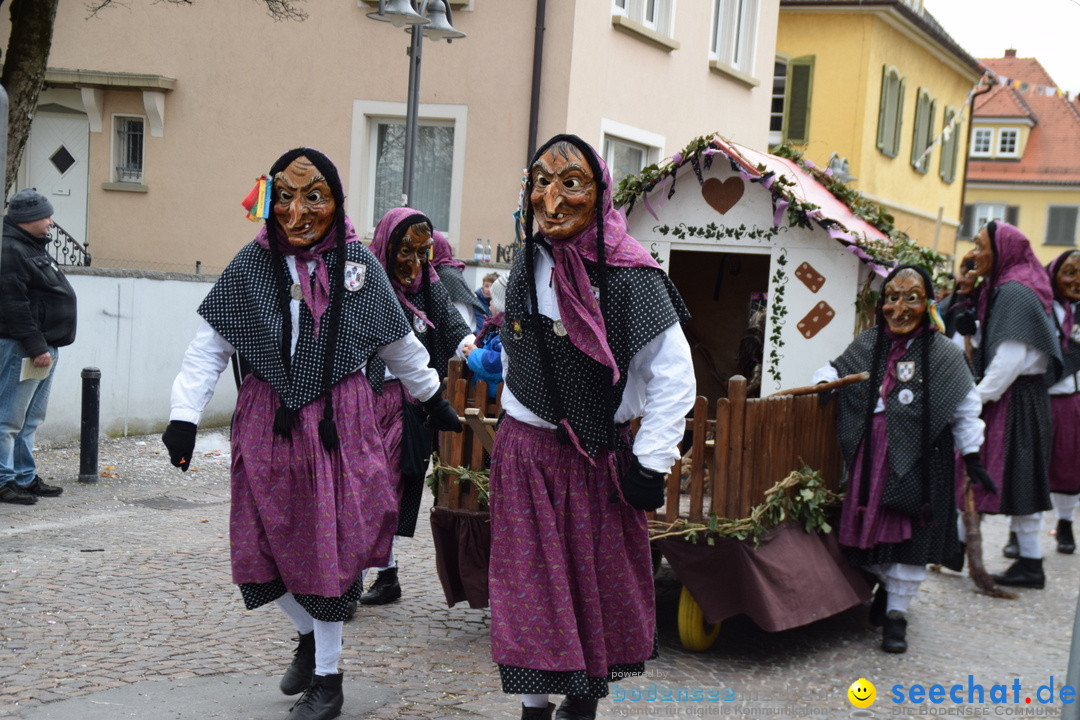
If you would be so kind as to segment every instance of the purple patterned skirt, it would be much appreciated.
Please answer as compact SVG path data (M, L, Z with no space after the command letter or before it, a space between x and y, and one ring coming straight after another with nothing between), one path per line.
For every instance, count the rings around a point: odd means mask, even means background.
M1080 470L1077 466L1077 461L1080 456L1080 392L1066 395L1051 395L1051 404L1053 436L1050 467L1050 488L1052 492L1067 494L1080 494Z
M911 517L880 505L889 474L888 455L888 439L885 412L874 414L871 429L871 439L870 478L862 478L865 444L861 443L852 462L849 482L843 501L839 531L839 541L843 546L867 549L886 543L900 543L912 538ZM862 507L858 504L864 482L869 482L867 506Z
M645 514L611 498L618 488L609 451L601 450L594 465L571 445L560 445L553 431L530 426L506 416L496 436L490 475L490 502L492 533L490 572L491 640L493 660L500 665L504 691L603 696L608 680L624 666L640 664L654 655L655 602L649 539Z
M324 413L321 399L302 407L289 439L274 435L272 427L280 396L267 383L249 375L240 388L232 429L232 499L230 529L233 582L240 584L249 610L290 591L317 620L340 620L340 609L356 594L362 569L387 564L397 513L394 482L388 470L383 440L377 425L372 390L361 372L344 377L331 389L340 444L340 451L327 452L321 444L317 427Z

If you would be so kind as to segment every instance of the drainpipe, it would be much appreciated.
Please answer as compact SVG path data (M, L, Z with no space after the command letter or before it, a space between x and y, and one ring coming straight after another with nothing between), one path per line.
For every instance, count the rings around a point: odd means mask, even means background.
M542 68L542 60L544 41L544 28L546 9L546 0L537 0L536 7L536 21L534 39L534 49L528 139L528 150L525 165L530 161L537 147L538 122Z
M966 140L964 149L965 153L964 162L964 174L961 189L961 204L959 216L961 220L961 227L963 226L964 210L964 206L966 198L966 190L968 183L968 172L970 160L971 139L973 132L975 106L977 97L988 92L994 88L994 84L990 84L984 88L973 93L970 104L970 108Z

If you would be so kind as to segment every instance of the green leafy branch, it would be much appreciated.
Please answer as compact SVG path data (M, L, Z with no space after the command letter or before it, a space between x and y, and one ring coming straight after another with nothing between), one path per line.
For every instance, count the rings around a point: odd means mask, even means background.
M691 522L681 518L671 523L655 520L649 522L650 540L679 536L695 544L703 541L710 546L719 538L733 538L739 540L753 540L756 547L764 533L785 522L798 522L807 532L828 533L833 529L828 521L831 509L840 504L841 496L828 489L820 473L804 464L800 470L794 471L765 492L763 502L753 508L748 517L739 519L719 518L712 513L705 523Z
M426 477L426 482L437 498L439 487L444 480L451 480L459 485L464 484L472 486L477 494L478 503L483 506L488 505L489 491L489 470L475 470L461 466L453 467L442 463L438 453L432 453L432 470Z

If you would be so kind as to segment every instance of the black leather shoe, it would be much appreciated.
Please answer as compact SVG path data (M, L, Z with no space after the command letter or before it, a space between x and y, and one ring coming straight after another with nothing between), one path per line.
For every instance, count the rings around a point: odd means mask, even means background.
M1020 557L1002 574L992 575L998 585L1039 589L1045 588L1045 577L1042 558L1028 558Z
M529 707L522 705L522 711L521 720L551 720L553 711L555 707L553 703L548 703L546 708Z
M37 497L19 488L14 482L10 482L0 485L0 502L27 505L31 505L37 503Z
M1068 520L1059 519L1056 530L1057 552L1064 554L1074 554L1076 547L1072 527L1072 522Z
M294 705L287 716L287 720L328 720L340 716L343 703L342 680L344 676L340 673L330 675L314 675L312 682L303 695Z
M347 603L345 613L345 622L352 620L355 616L358 606L358 602L354 600Z
M1011 559L1015 559L1019 557L1018 539L1015 532L1010 532L1008 541L1002 550L1004 557Z
M957 551L948 557L942 564L945 567L956 572L962 572L966 557L966 543L959 543Z
M894 610L886 614L884 621L881 647L885 651L891 653L903 653L907 650L906 633L907 620L901 612Z
M578 696L567 696L559 706L556 712L555 720L595 720L598 702L598 699L591 699Z
M63 488L58 486L52 486L45 483L39 476L35 476L31 484L23 489L27 492L33 495L43 497L55 497L63 494Z
M868 618L870 624L875 627L879 627L883 625L885 620L887 604L887 592L883 582L879 582L870 607Z
M392 567L379 572L375 582L368 590L361 595L359 602L365 605L382 605L398 600L401 596L401 589L398 579L398 567Z
M279 685L282 692L286 695L296 695L309 687L312 681L316 664L315 655L315 641L313 632L298 635L298 644L295 650L292 662L282 678Z

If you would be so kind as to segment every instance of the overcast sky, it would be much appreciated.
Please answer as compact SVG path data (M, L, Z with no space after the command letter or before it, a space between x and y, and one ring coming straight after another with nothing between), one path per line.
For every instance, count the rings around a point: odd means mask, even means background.
M959 44L976 58L1002 57L1006 48L1016 48L1018 57L1035 57L1062 89L1074 94L1080 92L1080 0L924 0L924 6Z

